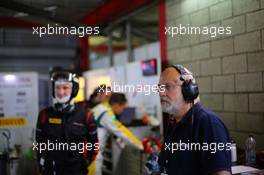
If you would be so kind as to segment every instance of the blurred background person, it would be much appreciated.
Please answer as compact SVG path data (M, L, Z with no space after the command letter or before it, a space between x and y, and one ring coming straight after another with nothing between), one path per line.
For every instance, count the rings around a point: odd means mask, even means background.
M143 150L143 146L140 140L122 124L117 119L116 115L120 115L126 107L127 105L127 100L124 94L120 93L113 93L110 98L109 101L105 101L102 103L98 105L92 110L97 124L98 130L98 140L99 138L100 149L96 157L95 164L95 174L97 175L101 175L102 173L103 155L104 150L108 137L112 134L120 138L128 144L131 145L140 150Z

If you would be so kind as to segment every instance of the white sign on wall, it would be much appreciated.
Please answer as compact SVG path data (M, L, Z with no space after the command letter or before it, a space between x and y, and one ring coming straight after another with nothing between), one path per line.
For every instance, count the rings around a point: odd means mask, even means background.
M0 73L0 129L9 129L12 134L12 141L15 144L20 144L23 146L27 145L28 146L33 143L30 143L30 137L32 137L32 132L33 128L35 128L37 120L38 110L39 105L38 92L38 73L28 72L26 73Z

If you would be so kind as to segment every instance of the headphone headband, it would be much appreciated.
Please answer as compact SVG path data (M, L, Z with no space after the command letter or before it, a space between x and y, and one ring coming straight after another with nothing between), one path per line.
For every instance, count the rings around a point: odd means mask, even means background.
M193 75L188 69L181 65L172 65L171 67L175 68L180 74L181 75L180 80L183 81L189 81L187 82L191 81L195 81L195 77L194 79Z
M169 67L171 67L175 68L180 74L180 80L183 81L182 88L182 93L185 101L192 101L196 99L198 97L199 93L198 86L192 74L188 69L181 65L173 65Z
M187 72L183 66L181 65L172 65L172 67L173 67L182 75L187 74Z

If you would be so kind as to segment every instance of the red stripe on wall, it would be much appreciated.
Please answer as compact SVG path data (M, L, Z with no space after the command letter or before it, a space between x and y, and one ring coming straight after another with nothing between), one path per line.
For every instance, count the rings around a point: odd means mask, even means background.
M167 45L165 32L166 20L166 11L165 0L160 0L159 3L159 28L160 44L161 60L161 64L162 68L166 67L167 63Z

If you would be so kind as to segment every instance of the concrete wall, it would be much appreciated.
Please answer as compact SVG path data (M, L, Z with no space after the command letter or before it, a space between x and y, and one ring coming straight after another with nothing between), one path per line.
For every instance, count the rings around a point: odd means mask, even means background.
M167 52L169 62L175 64L182 64L194 72L197 78L200 88L202 102L205 107L210 109L219 114L226 125L229 129L232 137L235 139L239 146L244 147L245 140L250 132L256 137L258 148L264 148L264 56L264 0L166 0L166 18L167 26L176 26L180 24L185 25L190 24L190 26L228 26L232 27L232 35L219 36L212 38L206 35L179 35L172 37L167 34Z

